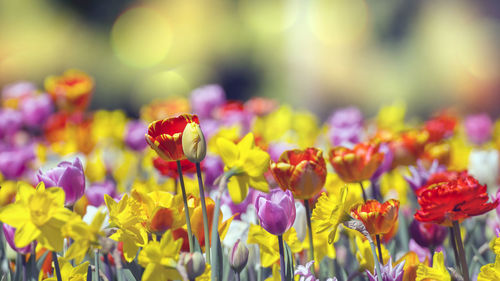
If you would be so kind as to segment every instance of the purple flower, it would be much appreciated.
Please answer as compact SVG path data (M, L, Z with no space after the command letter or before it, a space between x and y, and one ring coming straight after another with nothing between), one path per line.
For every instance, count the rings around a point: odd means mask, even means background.
M294 275L296 276L300 276L299 281L318 281L321 279L316 279L314 275L311 271L310 269L313 264L316 261L312 260L308 262L307 262L305 266L302 265L298 265L296 270L294 271ZM327 281L337 281L336 277L332 278L329 278L325 280Z
M284 151L293 149L297 148L297 146L286 142L271 142L268 147L268 152L272 161L277 162L279 158Z
M382 281L402 281L403 279L403 273L404 273L403 269L405 262L405 261L402 262L397 265L393 269L392 263L392 259L389 259L388 263L385 265L381 267ZM378 281L377 275L375 270L374 269L374 274L367 270L368 277L370 281Z
M343 145L347 143L350 144L354 144L359 142L361 138L363 127L363 117L361 112L358 108L354 107L347 107L336 111L332 114L328 120L328 123L330 126L328 134L330 139L334 146Z
M483 114L470 115L466 117L464 123L466 134L471 142L479 145L485 143L490 139L492 131L493 123L489 115L483 113Z
M428 170L425 168L420 160L417 160L417 166L411 166L409 167L411 174L410 176L404 176L404 177L414 191L418 190L421 187L426 184L430 176L435 173L444 171L447 169L443 166L439 165L438 161L436 160L433 161L430 168Z
M104 195L107 194L113 198L115 198L117 194L116 191L115 185L112 181L106 180L106 181L95 183L93 183L90 187L85 190L85 194L90 205L97 207L104 205Z
M377 181L381 175L387 172L391 169L391 168L394 157L394 154L387 143L381 143L379 147L379 151L384 153L384 158L381 164L374 173L371 178L372 181Z
M208 85L195 89L191 94L191 106L193 110L201 119L206 118L212 117L213 110L219 106L225 104L226 100L226 96L224 91L221 86L217 85Z
M3 230L5 238L11 248L19 253L23 254L27 254L31 252L32 248L31 249L32 244L29 244L29 245L22 248L18 248L14 243L14 239L16 228L13 227L4 223L3 226Z
M22 81L7 85L2 89L2 98L5 99L20 99L25 98L32 95L36 92L36 86L30 82L28 82Z
M59 163L58 166L46 172L44 172L40 169L36 175L38 182L44 182L46 187L59 187L64 190L66 195L65 202L66 205L73 205L78 199L82 197L85 191L85 178L81 160L77 157L73 162L73 163L64 161Z
M234 218L236 219L240 219L241 215L242 214L246 213L247 210L249 205L254 203L256 201L256 197L261 193L251 188L249 188L248 194L242 202L238 204L235 204L229 195L228 192L223 193L223 195L221 199L221 203L224 205L228 206L231 211L232 214L240 213Z
M289 229L294 223L296 212L293 195L290 190L284 191L278 188L272 190L267 194L259 194L256 199L255 206L262 227L270 233L276 235L281 235Z
M424 223L414 220L410 225L410 235L420 246L428 248L435 248L441 245L444 241L447 236L448 232L446 227L431 223Z
M137 151L141 151L148 146L144 136L147 132L148 128L147 124L140 120L135 120L137 121L132 121L128 122L127 126L124 140L126 145L133 150Z
M214 182L217 178L223 174L224 170L224 164L221 158L217 156L209 155L208 154L202 162L202 167L204 174L204 182L206 186L210 187L214 186Z
M6 109L0 109L0 138L8 137L13 135L14 134L21 128L22 124L22 116L21 112L8 108L4 108Z
M33 145L26 145L22 146L4 146L0 147L0 171L6 179L17 179L22 176L27 170L29 162L35 159L35 155Z
M53 102L48 94L42 94L28 97L22 101L20 106L20 110L22 114L22 119L27 126L34 127L38 127L42 126L47 119L52 113L54 109Z
M239 273L243 270L246 265L248 260L249 252L248 248L238 239L234 245L231 251L229 258L229 263L233 270Z

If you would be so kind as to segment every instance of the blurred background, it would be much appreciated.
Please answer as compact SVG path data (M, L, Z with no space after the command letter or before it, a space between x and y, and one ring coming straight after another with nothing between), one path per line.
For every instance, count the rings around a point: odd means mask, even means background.
M133 1L129 0L0 0L0 86L20 80L31 80L43 88L44 77L60 73L69 68L81 69L95 78L96 86L91 108L124 109L132 116L137 116L141 105L172 96L186 96L194 89L209 82L221 84L230 99L247 99L253 96L271 97L282 103L289 103L299 109L310 109L323 118L335 108L353 104L359 106L369 115L374 114L381 105L397 102L406 102L408 114L426 116L442 107L454 106L467 113L485 111L496 117L500 112L500 0L461 1L409 0L366 1L362 0L210 0Z

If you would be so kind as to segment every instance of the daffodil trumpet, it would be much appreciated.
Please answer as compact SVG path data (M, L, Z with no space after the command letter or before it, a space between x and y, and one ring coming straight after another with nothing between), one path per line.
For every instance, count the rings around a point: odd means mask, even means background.
M184 208L186 218L186 222L188 237L189 246L190 252L194 251L192 231L191 226L189 213L189 209L187 201L187 196L186 194L184 182L180 160L177 160L177 166L179 177L179 181L183 198Z
M204 230L205 242L206 260L207 264L210 264L210 245L209 232L208 219L206 206L205 199L204 187L201 172L200 162L196 162L196 168L198 180L199 190L202 208L203 218Z
M458 221L453 221L453 226L452 226L455 237L455 241L457 245L459 259L461 266L462 275L464 279L464 281L469 281L470 277L467 263L465 253L464 246L462 240L460 231L460 227Z

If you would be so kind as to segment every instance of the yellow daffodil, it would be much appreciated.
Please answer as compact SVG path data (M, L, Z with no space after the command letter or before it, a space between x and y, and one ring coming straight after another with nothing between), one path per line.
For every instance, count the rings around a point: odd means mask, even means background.
M448 169L457 171L464 170L468 168L469 157L472 147L468 145L464 136L453 136L450 140L451 149L450 158L450 162L448 166Z
M106 215L106 213L101 211L97 211L90 225L84 222L79 216L75 215L64 228L63 232L72 238L73 242L66 253L65 258L69 260L71 259L75 259L76 263L81 263L83 259L91 247L96 248L100 248L99 242L99 238L105 235L102 228Z
M17 190L17 186L16 182L12 181L5 181L1 180L0 183L1 188L0 189L0 207L3 207L9 204L15 200Z
M496 238L494 238L490 243L490 247L496 255L500 255L500 237Z
M123 252L125 259L129 262L134 259L140 246L144 245L147 240L147 232L141 224L145 221L145 218L139 213L140 207L136 201L130 199L126 193L119 202L115 202L113 198L106 194L104 197L106 205L109 211L110 220L111 226L116 226L119 230L109 237L114 240L123 242Z
M397 102L391 105L382 107L379 111L376 120L377 126L382 129L385 129L396 132L403 130L405 126L404 121L405 116L406 112L406 104L403 102Z
M481 267L480 272L477 278L477 281L483 281L500 280L500 256L497 256L494 263L487 264Z
M111 141L118 142L122 141L125 130L127 120L124 112L120 110L109 111L103 110L98 110L93 114L92 132L91 134L94 142L99 143L105 141Z
M61 229L72 215L72 212L64 207L65 197L64 191L60 188L53 188L45 189L45 185L42 181L36 188L24 183L19 183L16 198L16 202L8 205L0 210L0 221L17 228L14 238L15 243L17 247L25 247L36 239L40 245L50 250L61 251L63 247L63 238Z
M61 273L62 281L86 281L88 272L89 262L87 261L78 265L74 268L67 258L59 257L58 260L59 266ZM47 281L58 281L56 276L49 278L43 280Z
M169 230L163 234L161 241L152 240L147 243L138 255L138 263L145 268L142 278L143 281L157 281L181 279L180 275L176 268L179 254L182 244L182 239L174 240L172 232Z
M359 262L361 271L368 270L374 274L374 266L375 266L370 244L368 240L360 238L360 235L355 235L355 242L358 249L356 253L356 258ZM383 260L386 262L390 260L390 255L388 251L383 244L381 244Z
M258 244L260 248L261 265L264 267L269 267L276 263L279 263L280 258L278 240L276 236L264 230L261 226L255 225L251 225L249 229L247 244ZM293 253L297 253L303 250L302 244L298 238L295 231L292 227L291 229L283 234L283 239L289 246L292 252Z
M280 265L278 263L274 263L272 266L272 272L271 276L265 279L265 281L281 281L280 269Z
M230 195L234 203L241 203L247 195L248 191L248 187L252 187L261 191L267 192L269 188L266 180L263 174L269 169L270 159L269 154L255 146L254 137L252 133L249 133L237 144L223 138L219 138L217 141L217 146L220 154L225 164L225 169L228 170L232 169L237 173L229 179L228 187L229 195Z
M392 171L385 173L381 176L380 183L380 192L384 198L399 198L401 205L406 205L408 202L408 198L409 186L407 182L401 173L397 168Z
M416 281L451 281L451 277L444 264L444 256L442 252L436 252L433 257L433 265L432 267L422 264L419 265L417 271ZM496 280L494 279L484 279L487 280Z
M314 260L319 261L323 260L323 258L327 257L333 260L336 256L336 252L335 248L333 244L339 240L339 235L335 236L333 243L331 244L328 243L329 237L329 232L324 231L319 233L313 233L313 237L314 255L315 255ZM307 233L305 238L302 243L304 249L308 251L310 247L309 242L309 234ZM312 220L312 230L318 229L318 221Z

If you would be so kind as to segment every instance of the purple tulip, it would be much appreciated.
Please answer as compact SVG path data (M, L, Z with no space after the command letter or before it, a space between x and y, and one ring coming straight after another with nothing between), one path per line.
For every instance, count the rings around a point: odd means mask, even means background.
M44 172L40 169L36 175L38 182L44 182L46 187L60 187L64 190L66 195L65 202L66 205L73 205L78 199L82 197L85 191L85 178L82 164L78 156L72 163L64 161L59 163L58 166L46 172Z
M346 108L340 109L334 112L328 120L330 127L328 134L330 139L334 146L349 144L354 144L358 143L361 139L363 128L363 117L361 112L358 108L354 107L348 107Z
M127 125L125 136L125 142L127 146L133 150L137 151L141 151L147 147L147 143L144 136L147 132L148 128L147 124L140 120L130 121Z
M293 224L295 220L296 211L292 192L289 190L284 191L278 188L272 190L266 194L259 194L256 199L255 205L257 213L262 227L270 233L276 235L281 235L289 229Z
M22 114L22 118L24 122L27 126L34 127L41 127L44 123L52 113L54 109L53 102L48 94L43 94L29 97L21 101L20 109Z
M27 246L20 248L19 248L15 245L14 238L16 230L17 229L13 227L4 223L3 226L3 230L6 240L11 248L19 253L23 254L27 254L31 252L32 248L31 249L32 243Z
M483 113L483 114L470 115L466 117L464 123L466 134L471 142L479 145L485 143L490 139L492 132L493 127L493 123L489 115Z
M0 138L9 137L13 135L21 128L22 124L22 116L21 112L8 108L4 108L6 109L0 109Z
M388 263L385 265L381 267L381 269L382 281L402 281L404 273L403 268L405 263L404 261L400 263L393 268L392 263L392 259L389 259ZM368 278L371 281L378 281L378 277L374 269L374 274L367 270Z
M113 198L115 198L117 194L116 191L115 184L111 181L107 180L102 182L97 183L93 183L90 187L85 190L85 194L90 205L97 207L104 205L105 201L104 200L104 195L107 194Z
M195 89L191 94L191 105L193 112L197 114L201 119L206 118L210 118L215 108L222 105L226 103L226 96L224 90L218 85L208 85Z
M415 220L411 223L410 227L410 234L411 238L415 240L420 246L428 248L436 248L442 244L446 238L448 233L446 227L431 223L423 223Z
M28 169L29 162L35 159L35 155L33 145L25 145L23 146L4 146L0 147L0 171L4 177L11 180L18 179L25 174Z

